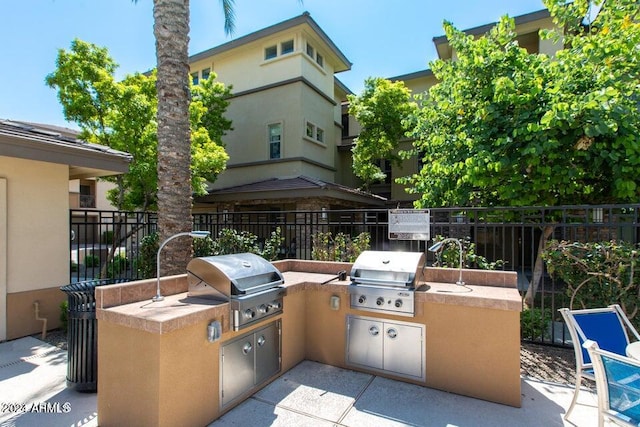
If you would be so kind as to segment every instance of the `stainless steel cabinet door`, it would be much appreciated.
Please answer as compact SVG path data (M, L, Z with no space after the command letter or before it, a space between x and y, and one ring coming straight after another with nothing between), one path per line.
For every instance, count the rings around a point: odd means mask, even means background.
M275 322L255 332L255 349L256 353L255 360L255 384L257 385L261 383L276 374L280 369L280 348L278 324L280 324Z
M384 336L384 370L400 374L419 378L423 378L422 347L424 346L423 331L422 327L386 322L385 321L383 334Z
M353 317L348 317L348 348L347 355L349 364L361 365L377 369L383 369L383 322Z
M254 355L255 351L254 336L255 335L251 334L225 345L221 349L221 359L222 357L221 370L222 374L221 381L221 390L222 394L221 398L222 406L224 406L254 386Z

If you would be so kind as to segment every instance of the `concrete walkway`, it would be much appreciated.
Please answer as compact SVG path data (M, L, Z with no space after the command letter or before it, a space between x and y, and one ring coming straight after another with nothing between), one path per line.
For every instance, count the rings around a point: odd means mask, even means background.
M16 340L0 343L0 426L98 426L96 394L78 393L66 387L67 352L33 337L27 337Z
M406 426L470 427L497 426L596 426L597 404L595 395L588 391L583 391L569 423L562 418L573 396L573 388L565 385L546 383L524 378L522 384L522 408L515 408L466 397L309 361L304 361L209 426L215 427L238 426L351 426L355 427ZM31 336L0 344L0 426L98 426L97 393L77 393L66 387L66 371L67 353Z

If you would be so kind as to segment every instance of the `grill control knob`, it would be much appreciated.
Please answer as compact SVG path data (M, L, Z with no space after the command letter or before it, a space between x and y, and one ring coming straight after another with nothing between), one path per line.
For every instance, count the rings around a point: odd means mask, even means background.
M385 303L383 302L385 302L383 297L378 297L376 301L376 305L381 306Z
M258 307L258 312L262 314L264 314L268 313L269 309L268 305L262 304Z
M254 310L250 309L246 309L243 314L245 318L250 319L254 318L256 314Z
M269 307L270 309L277 310L281 309L282 305L281 304L279 301L275 301L271 303L270 302Z
M403 302L402 301L401 299L397 299L395 302L395 307L398 308L402 307Z
M358 303L363 304L366 302L366 296L362 295L358 297Z

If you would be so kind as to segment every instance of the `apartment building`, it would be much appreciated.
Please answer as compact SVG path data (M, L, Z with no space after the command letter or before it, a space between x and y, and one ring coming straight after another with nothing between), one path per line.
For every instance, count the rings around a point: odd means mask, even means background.
M351 63L308 13L304 14L192 56L189 61L194 84L215 72L219 81L232 86L233 95L226 115L233 121L233 128L224 139L225 147L230 157L227 168L210 187L209 195L195 199L194 211L285 210L382 206L384 198L360 191L356 187L343 184L344 168L351 168L337 157L337 148L342 142L342 104L350 90L336 79L336 74L350 69Z
M232 87L233 96L226 115L233 121L234 129L223 139L230 157L227 168L210 187L209 196L196 198L194 211L285 210L358 207L410 206L416 196L405 193L404 187L395 183L395 178L417 172L419 165L417 159L407 161L400 167L394 167L382 158L379 165L388 175L386 181L372 185L368 194L357 189L363 184L353 173L351 165L351 149L360 129L358 124L348 113L347 95L352 92L336 77L339 73L350 69L351 63L307 12L291 19L194 55L190 59L191 74L195 83L215 72L219 80ZM539 29L552 29L554 25L547 9L514 17L519 44L531 52L555 53L559 46L539 37ZM437 82L431 70L426 69L395 77L389 80L402 80L413 93L423 93ZM455 54L444 35L433 38L439 59L455 60ZM469 34L480 36L489 31L495 23L464 30ZM403 148L410 147L410 141L403 141Z

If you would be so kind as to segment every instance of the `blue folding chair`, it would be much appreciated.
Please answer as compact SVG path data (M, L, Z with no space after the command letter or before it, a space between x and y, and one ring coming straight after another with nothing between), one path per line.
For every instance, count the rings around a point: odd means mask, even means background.
M630 335L635 337L633 341L640 340L640 336L617 303L604 308L573 310L563 308L559 310L563 317L570 333L574 348L576 363L576 376L574 397L564 417L568 418L576 403L583 378L595 381L592 362L587 349L582 346L588 340L597 342L600 349L619 355L625 355L626 346L630 343Z
M640 360L620 355L600 349L597 342L587 340L584 345L589 354L593 365L598 401L598 427L604 427L604 421L607 420L619 425L627 427L638 427L640 423Z

